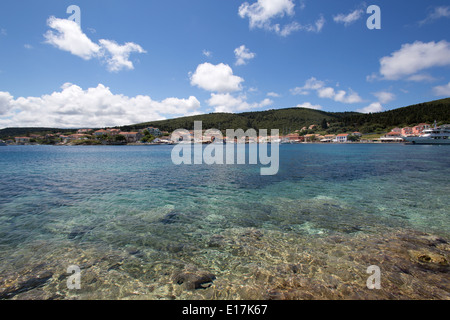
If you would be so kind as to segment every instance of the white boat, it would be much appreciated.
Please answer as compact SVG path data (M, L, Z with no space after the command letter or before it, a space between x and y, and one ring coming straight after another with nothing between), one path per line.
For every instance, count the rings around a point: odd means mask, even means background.
M0 146L7 146L7 144L2 140L0 140Z
M438 127L435 121L434 128L424 130L420 136L404 136L403 138L406 142L414 144L450 144L450 127L445 126L441 127Z

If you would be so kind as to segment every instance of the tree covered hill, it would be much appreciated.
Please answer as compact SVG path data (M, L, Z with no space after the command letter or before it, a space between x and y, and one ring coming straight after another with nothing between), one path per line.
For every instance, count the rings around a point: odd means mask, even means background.
M372 132L390 129L393 127L402 127L409 126L421 123L428 123L432 124L435 120L441 124L450 124L450 98L428 102L379 113L367 114L357 114L349 115L339 120L341 126L357 128L362 132Z
M13 137L22 136L28 136L32 134L36 134L43 135L49 134L62 133L63 134L73 132L78 130L76 129L63 129L53 128L33 127L14 127L10 128L7 128L0 130L0 139L4 139Z
M222 130L231 129L279 129L281 133L287 133L314 125L318 125L320 130L333 134L357 131L364 133L385 132L395 127L412 126L423 122L432 123L436 120L439 124L450 123L450 98L438 100L373 114L363 114L355 112L347 112L339 113L300 108L276 109L272 110L234 114L228 113L215 113L185 117L159 121L154 121L119 127L124 131L134 131L151 126L156 127L163 131L171 132L177 129L193 130L195 121L202 121L204 129L214 128ZM0 130L0 140L16 136L24 136L32 134L41 134L61 132L66 133L76 131L76 128L70 129L42 128L8 128Z
M158 121L149 122L128 126L120 127L124 130L137 130L151 126L156 127L163 131L167 131L171 132L177 129L185 129L190 130L194 129L194 121L202 121L203 129L215 128L220 130L231 129L242 129L246 130L250 128L258 129L278 129L282 132L294 131L313 124L321 124L324 119L327 121L338 121L349 115L357 115L357 113L334 113L302 108L290 108L288 109L283 109L235 114L223 113L215 113Z
M142 123L131 126L121 127L126 130L135 130L150 126L157 127L164 131L172 131L178 129L193 129L194 121L202 120L204 129L215 128L220 130L241 128L245 130L249 128L260 129L279 129L281 133L291 132L314 124L321 127L324 122L330 124L324 130L330 133L343 133L351 131L359 131L363 133L381 132L390 130L395 127L401 127L410 126L425 122L432 123L436 120L440 123L450 123L450 98L447 98L378 113L366 114L351 112L336 113L302 108L292 108L235 114L217 113Z

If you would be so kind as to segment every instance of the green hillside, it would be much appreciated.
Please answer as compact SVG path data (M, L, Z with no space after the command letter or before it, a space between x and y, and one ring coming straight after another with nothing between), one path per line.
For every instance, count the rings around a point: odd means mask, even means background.
M22 136L28 136L32 134L36 134L43 135L47 134L64 133L74 132L78 130L76 129L64 129L52 128L30 127L16 127L12 128L7 128L0 130L0 139L4 139L13 137Z
M395 127L411 126L423 122L432 123L436 120L439 124L450 123L450 98L432 101L379 113L369 114L364 114L353 112L336 113L302 108L293 108L241 113L237 114L223 113L215 113L158 121L154 121L120 127L124 131L134 131L151 126L156 127L163 131L171 132L177 129L184 129L193 130L195 121L203 121L203 129L215 128L223 130L241 128L245 130L251 128L258 129L279 129L281 133L288 133L314 124L319 126L319 130L332 134L358 131L365 133L385 132ZM74 129L37 128L8 128L0 130L0 140L16 136L24 136L32 134L41 134L61 132L65 133L77 131Z
M279 129L280 132L287 131L293 131L312 124L321 124L324 119L327 121L338 121L350 115L357 115L357 113L333 113L301 108L291 108L287 109L283 109L254 112L249 112L237 114L221 113L217 113L193 116L167 120L148 122L120 128L126 131L136 130L151 126L156 127L163 131L167 131L171 132L177 129L185 129L190 130L194 129L194 121L202 121L204 129L213 128L224 130L227 129L236 129L240 128L246 130L250 128L258 129Z
M182 128L192 130L194 121L202 120L203 128L234 129L241 128L245 130L249 128L260 129L279 129L281 133L294 131L314 124L320 126L325 120L330 126L323 130L329 133L343 133L353 131L359 131L363 133L382 132L387 131L397 126L402 127L425 122L432 123L436 120L440 123L450 123L450 98L447 98L392 110L380 113L366 114L354 112L335 113L301 108L293 108L234 114L219 113L195 116L159 121L148 122L129 126L121 127L125 130L136 130L150 126L157 127L164 131L171 131Z
M450 124L450 98L443 99L396 109L384 112L371 114L353 114L339 120L339 124L343 127L356 128L362 132L370 132L381 131L393 128L394 127L402 127L414 125L421 123L428 123L432 124L435 120L441 124Z

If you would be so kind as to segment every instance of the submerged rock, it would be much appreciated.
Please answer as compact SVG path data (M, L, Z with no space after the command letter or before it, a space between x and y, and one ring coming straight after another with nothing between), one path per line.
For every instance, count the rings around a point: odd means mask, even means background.
M214 235L212 236L211 236L208 242L208 247L213 248L218 248L223 247L227 245L227 242L224 236L220 235Z
M73 240L82 238L82 237L91 231L92 231L93 227L85 226L76 226L78 227L74 227L69 234L68 237L69 240Z
M171 212L167 214L160 220L161 223L166 224L173 224L177 222L180 214L175 212Z
M49 271L43 271L37 275L16 283L15 283L8 287L4 288L4 290L0 292L0 299L10 299L19 294L41 287L46 284L48 280L52 278L53 273Z
M432 264L441 266L445 267L450 265L449 264L446 258L442 255L431 252L413 252L412 254L414 255L415 259L421 263L428 264Z
M173 277L174 282L180 285L184 284L186 289L188 290L205 289L210 287L213 283L216 278L214 274L204 271L183 271L185 272L176 273Z

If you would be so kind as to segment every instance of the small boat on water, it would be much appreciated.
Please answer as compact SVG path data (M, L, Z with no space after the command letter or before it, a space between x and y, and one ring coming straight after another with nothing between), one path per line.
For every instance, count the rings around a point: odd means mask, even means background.
M0 140L0 146L7 146L7 144L2 140Z
M434 128L424 130L420 136L406 136L402 138L407 142L413 144L440 144L438 145L449 144L450 146L450 127L444 126L438 128L435 121Z

